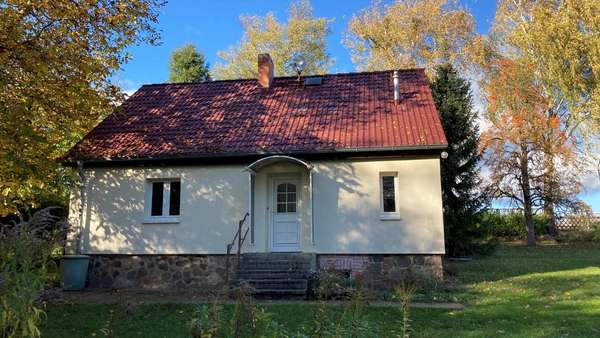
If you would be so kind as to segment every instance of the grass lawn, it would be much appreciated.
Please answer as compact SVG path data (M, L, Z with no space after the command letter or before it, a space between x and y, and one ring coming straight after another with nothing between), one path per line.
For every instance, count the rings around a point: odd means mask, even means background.
M411 314L414 337L600 337L600 244L562 244L558 245L545 245L534 248L512 245L502 245L494 255L460 263L449 263L449 270L454 271L461 289L451 296L464 301L467 309L460 311L413 309ZM157 305L139 305L125 313L121 307L114 314L113 328L116 337L189 337L188 324L196 306L187 304L161 304ZM42 327L42 337L77 337L104 336L101 330L116 307L111 305L48 305L47 318ZM265 310L274 314L276 319L290 328L309 324L315 309L315 305L268 305ZM367 308L367 316L382 327L383 331L372 336L390 336L389 330L400 322L399 309L372 306Z

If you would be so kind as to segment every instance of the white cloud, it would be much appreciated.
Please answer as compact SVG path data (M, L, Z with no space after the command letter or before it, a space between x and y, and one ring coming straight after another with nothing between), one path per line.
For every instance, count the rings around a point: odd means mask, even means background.
M597 164L596 167L590 166L590 170L586 172L586 174L582 180L583 190L584 194L591 194L595 192L600 191L600 168Z
M481 132L487 130L490 126L489 122L485 119L484 115L486 108L486 104L484 100L483 93L479 84L476 74L468 74L466 78L469 82L473 101L473 108L477 113L477 123L479 126Z
M134 94L141 86L141 82L139 81L129 79L120 77L118 73L116 76L115 76L111 79L112 83L120 87L121 91L126 94L127 98L128 97Z

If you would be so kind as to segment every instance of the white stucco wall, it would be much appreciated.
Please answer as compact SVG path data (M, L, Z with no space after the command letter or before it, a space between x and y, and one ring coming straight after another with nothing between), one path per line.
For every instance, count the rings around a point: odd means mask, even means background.
M416 159L336 161L314 163L313 183L315 243L317 253L445 253L444 241L439 158L418 158ZM380 220L380 172L398 172L398 206L399 220Z
M83 220L82 253L106 253L143 254L226 253L226 243L231 241L237 228L237 223L247 210L248 200L248 174L243 171L244 166L215 166L142 169L103 168L87 169L86 200ZM175 224L143 224L146 180L155 178L181 178L181 191L180 222ZM79 224L77 191L73 191L70 214L71 224Z
M273 177L293 176L298 178L301 188L298 207L301 225L302 251L324 253L444 253L439 163L437 158L414 158L410 159L396 159L328 161L313 161L313 218L315 243L311 243L311 227L309 174L303 167L294 164L282 163L266 166L256 173L254 187L254 244L247 239L246 251L264 252L269 250L269 238L271 193L269 183ZM94 168L85 170L87 178L82 237L82 253L158 254L224 253L236 230L238 221L249 208L248 174L242 165L225 166L198 166L163 168ZM181 178L181 214L179 224L147 224L143 222L146 180L157 178ZM398 208L400 219L392 221L380 220L380 172L398 172ZM78 225L78 190L73 189L70 216L71 224Z

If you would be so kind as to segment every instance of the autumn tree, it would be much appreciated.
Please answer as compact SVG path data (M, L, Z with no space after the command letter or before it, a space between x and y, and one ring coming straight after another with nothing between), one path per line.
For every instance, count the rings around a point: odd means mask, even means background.
M470 51L478 50L481 38L475 31L475 21L470 12L460 6L457 1L449 0L398 0L389 5L376 2L353 17L350 21L344 43L350 50L354 62L361 70L382 70L412 67L425 67L429 75L433 75L435 67L442 64L449 63L463 70L471 66Z
M15 212L19 207L30 206L46 199L66 203L67 188L71 175L69 171L61 167L57 160L61 155L122 101L123 95L118 87L110 82L110 78L129 57L124 51L130 45L143 42L154 43L158 37L153 25L157 20L159 2L154 0L139 0L117 1L102 0L79 2L62 0L40 1L6 0L0 6L0 161L0 215Z
M540 1L518 0L500 0L498 4L496 15L489 41L490 49L503 58L527 64L533 84L537 87L540 95L547 100L546 118L554 121L569 138L575 141L570 144L572 151L578 154L577 161L570 162L597 161L597 137L600 130L600 76L600 51L597 47L600 43L600 2L594 0ZM544 137L543 151L545 164L543 198L544 210L549 220L549 227L554 230L555 214L570 194L568 185L562 186L559 164L562 146L551 132ZM581 180L583 175L582 164L578 163L574 168L580 168L579 172L571 172L575 178ZM487 61L488 66L495 63Z
M593 0L563 0L541 1L519 0L500 0L492 30L493 41L497 48L502 50L505 57L512 59L519 58L531 66L531 71L544 96L551 100L550 106L558 108L562 114L568 114L561 120L570 127L578 125L584 137L591 136L600 130L600 51L600 2Z
M531 65L510 60L500 60L494 64L485 85L487 104L486 117L491 126L483 133L482 144L486 152L485 161L490 170L490 191L493 197L508 199L523 210L528 245L535 245L536 237L533 219L534 212L544 207L545 195L545 184L547 184L547 147L551 142L553 158L556 164L552 176L561 187L561 192L553 202L575 210L580 204L575 197L581 187L574 173L578 172L580 163L575 146L576 139L568 135L558 117L548 113L552 103L546 98L533 78Z
M213 71L214 78L221 79L252 78L257 77L257 55L263 53L268 53L272 56L276 76L296 75L290 62L295 54L300 53L305 59L304 74L322 74L328 70L333 61L326 49L326 39L331 31L330 24L332 20L321 17L314 17L310 2L306 0L298 0L291 3L289 9L289 15L287 23L280 23L271 11L264 17L253 15L245 15L240 18L244 31L243 36L239 44L217 54L223 61L217 64Z
M448 143L448 157L441 161L442 194L443 204L446 249L448 254L455 256L471 255L476 252L486 249L488 242L489 236L481 225L481 216L486 204L486 199L480 186L481 179L480 175L479 128L477 122L477 113L473 108L470 86L468 81L461 78L450 64L437 67L435 79L430 86Z
M174 50L171 55L169 66L169 82L173 83L184 82L201 82L210 80L209 66L206 62L203 54L199 52L193 44L187 44Z

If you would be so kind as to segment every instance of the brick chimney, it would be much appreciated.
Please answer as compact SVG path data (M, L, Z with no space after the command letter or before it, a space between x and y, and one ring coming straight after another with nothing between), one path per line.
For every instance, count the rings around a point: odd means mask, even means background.
M273 80L274 74L274 67L273 62L269 54L258 54L258 82L261 87L268 89L273 85L274 79Z

